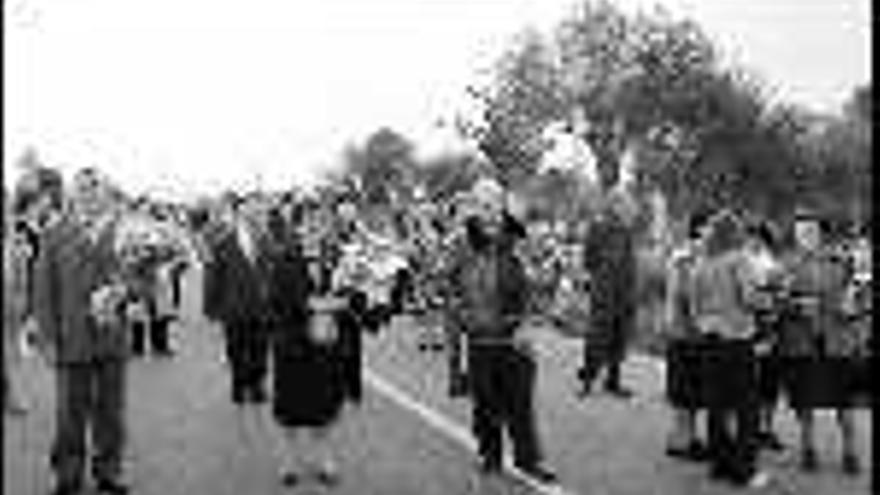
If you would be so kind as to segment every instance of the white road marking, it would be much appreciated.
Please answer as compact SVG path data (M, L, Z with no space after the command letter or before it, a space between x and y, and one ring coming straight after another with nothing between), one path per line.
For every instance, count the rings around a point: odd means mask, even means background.
M364 369L364 382L376 391L394 402L399 406L417 415L430 426L473 453L477 450L476 442L471 433L464 427L456 423L439 412L424 404L371 370ZM511 475L541 495L576 495L575 493L561 486L543 483L525 474L509 463L505 463L505 470Z

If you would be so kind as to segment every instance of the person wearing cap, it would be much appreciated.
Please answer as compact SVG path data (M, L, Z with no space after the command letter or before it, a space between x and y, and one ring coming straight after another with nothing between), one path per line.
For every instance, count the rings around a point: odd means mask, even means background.
M794 409L800 425L801 467L808 472L818 470L819 462L815 441L815 410L835 409L842 440L842 467L846 473L855 474L861 470L856 448L853 378L855 373L853 364L867 352L866 337L854 326L849 324L846 308L846 295L849 278L848 265L823 240L823 222L817 212L803 208L796 210L793 233L796 246L785 262L787 274L787 307L780 330L779 344L783 370L783 385L790 405Z
M60 176L39 190L34 207L51 212L41 238L41 246L34 272L34 312L38 325L38 347L53 367L56 391L56 421L51 460L56 482L53 493L59 495L76 494L83 488L88 447L92 447L92 475L99 493L120 495L128 492L128 486L123 482L125 437L126 367L129 345L122 308L123 294L110 287L121 288L117 283L119 261L114 246L116 219L110 205L106 185L95 172L87 170L76 175L68 207L57 213L63 196Z
M592 303L591 329L585 340L583 359L583 364L578 374L581 382L580 396L584 397L591 393L593 384L602 370L606 370L604 385L606 391L620 398L629 398L633 392L621 383L621 367L625 358L627 343L633 333L636 313L636 262L633 232L626 217L625 205L620 197L612 196L607 199L590 228L584 244L584 264L591 277Z
M489 475L502 469L504 433L508 433L513 445L514 464L520 471L542 482L555 482L555 475L543 465L533 405L536 365L532 350L521 329L530 301L529 285L523 264L515 252L516 245L525 235L525 228L504 209L504 190L494 181L480 181L475 187L474 194L478 207L477 213L466 220L467 244L449 268L454 323L449 328L465 333L468 386L473 406L473 428L477 441L482 470Z

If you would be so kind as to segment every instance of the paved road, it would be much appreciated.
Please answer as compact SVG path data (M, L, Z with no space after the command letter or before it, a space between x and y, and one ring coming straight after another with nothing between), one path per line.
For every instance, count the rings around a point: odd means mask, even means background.
M179 355L172 360L146 360L134 362L130 370L130 478L138 495L285 494L277 481L275 443L279 435L266 407L240 412L229 404L218 329L200 320L192 310L177 329ZM529 494L542 492L510 477L486 480L475 474L473 457L467 447L468 403L445 397L443 357L416 351L414 323L403 318L382 335L368 339L366 350L370 381L363 406L348 413L334 439L341 453L344 480L332 493L357 495L462 494ZM545 332L540 341L539 416L548 459L560 472L566 493L598 495L672 495L736 493L731 489L708 483L703 468L670 462L661 454L667 411L662 401L662 368L656 361L635 357L626 366L626 377L639 393L638 399L626 403L599 396L582 402L574 399L571 373L577 362L576 344ZM49 490L45 458L52 430L50 373L35 359L25 364L31 411L25 418L4 418L4 493L15 495L43 494ZM797 472L793 452L763 459L777 481L761 493L818 495L870 493L869 475L853 479L839 474L836 464L838 446L829 417L822 426L827 470L808 477ZM791 419L784 414L780 425L786 440L793 445L795 432ZM864 456L870 456L870 419L862 417ZM187 308L198 308L198 293L189 290ZM287 493L331 493L306 486Z

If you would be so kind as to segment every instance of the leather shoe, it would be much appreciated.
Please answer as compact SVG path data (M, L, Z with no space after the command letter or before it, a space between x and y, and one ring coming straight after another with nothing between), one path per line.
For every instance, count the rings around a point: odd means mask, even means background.
M608 393L618 398L623 399L628 399L633 397L634 393L629 389L619 385L614 386L606 386L605 389Z
M487 475L500 473L502 469L502 464L501 460L485 457L481 459L479 465L480 472Z
M548 484L552 484L557 482L557 475L546 467L536 463L534 464L516 464L516 467L526 475L540 482Z
M77 495L81 492L82 488L82 483L60 483L55 486L49 493L52 495Z
M98 493L105 495L127 495L129 492L129 487L121 482L114 480L108 480L106 479L97 481L96 486Z
M707 447L701 442L694 442L685 447L667 447L666 452L667 456L678 459L695 462L701 462L709 460L709 453Z

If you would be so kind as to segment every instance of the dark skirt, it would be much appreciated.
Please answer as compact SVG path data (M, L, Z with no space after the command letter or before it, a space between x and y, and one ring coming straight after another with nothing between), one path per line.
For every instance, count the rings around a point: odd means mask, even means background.
M345 401L346 393L346 372L344 364L333 347L324 347L301 341L292 342L281 337L276 341L274 351L274 375L273 413L279 424L286 427L320 427L332 424L338 417Z
M869 358L831 357L783 357L782 362L782 377L784 392L789 403L795 409L828 409L866 406L870 405L870 362Z
M672 406L685 409L732 408L752 407L756 405L759 397L760 373L759 361L755 356L750 343L739 341L727 341L712 337L695 337L671 340L667 346L667 366L666 387L667 399Z
M776 354L770 354L758 357L758 389L759 397L762 403L768 405L776 404L782 395L783 383L783 364L781 358Z
M702 362L705 352L705 344L694 338L680 338L671 340L668 344L666 350L667 364L666 387L667 399L672 406L684 409L697 409L705 406L703 390L705 386L703 376Z

